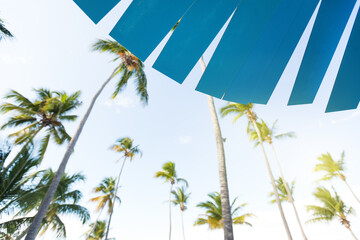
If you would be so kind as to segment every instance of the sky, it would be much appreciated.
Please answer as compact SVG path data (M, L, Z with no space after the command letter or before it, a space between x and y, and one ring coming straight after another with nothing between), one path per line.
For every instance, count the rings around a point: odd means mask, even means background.
M184 215L186 239L222 240L223 230L209 230L206 226L194 228L193 223L202 211L195 206L200 202L207 200L207 194L219 190L216 145L205 95L194 90L201 76L200 66L196 65L183 84L178 84L151 67L164 44L166 38L145 62L150 97L148 106L142 106L131 83L116 100L111 100L111 94L114 88L115 80L102 93L85 127L67 167L69 173L81 172L87 177L86 182L76 185L83 193L81 204L87 207L92 214L92 220L96 219L95 206L88 200L96 195L91 191L103 178L117 175L120 168L119 155L108 149L116 140L125 136L132 137L144 155L126 164L121 181L119 193L122 203L115 208L110 236L117 239L136 240L142 239L153 240L166 239L168 235L168 209L167 202L169 185L153 176L166 161L176 162L178 175L188 180L191 194L188 209ZM82 116L92 96L116 66L110 55L92 52L90 47L98 38L107 39L109 32L131 1L123 0L97 25L93 24L71 0L56 1L52 0L0 0L0 16L16 37L11 40L0 41L0 96L4 96L11 88L30 98L34 97L32 89L41 87L53 90L64 90L70 93L81 90L83 104L76 113ZM278 133L295 131L297 138L274 142L287 180L296 182L294 196L302 222L306 222L311 217L304 206L317 203L312 195L318 184L314 182L322 175L312 172L318 156L328 151L336 160L345 150L346 172L349 182L356 193L360 194L360 151L358 144L360 111L358 109L332 113L324 113L355 15L353 14L314 102L310 105L286 106L300 64L313 21L308 26L278 84L268 104L255 106L256 113L269 124L278 119ZM246 119L241 119L232 125L232 117L220 119L222 132L226 140L225 145L230 197L238 197L238 203L249 203L240 213L254 213L256 218L249 219L253 226L234 226L235 239L260 239L279 240L287 238L276 206L269 204L270 180L260 149L253 147L246 134ZM310 239L344 240L351 239L351 234L337 221L327 224L304 224L305 231ZM60 147L51 143L40 168L57 168L65 151L65 146ZM64 217L69 239L83 239L88 227L71 217ZM346 203L360 212L360 206L342 182L322 183L328 187L334 186ZM283 207L295 240L302 239L291 205L284 203ZM173 207L173 240L182 240L179 208ZM355 234L360 235L360 221L358 216L349 216ZM204 55L205 61L209 60L219 39L220 34ZM266 147L275 177L279 175L271 151ZM73 135L77 123L66 124L67 131ZM226 105L226 101L215 99L217 110ZM53 235L49 233L37 239L54 239ZM6 121L7 116L0 116L0 125ZM12 131L3 131L0 136L4 137ZM359 1L354 10L354 14L359 6Z

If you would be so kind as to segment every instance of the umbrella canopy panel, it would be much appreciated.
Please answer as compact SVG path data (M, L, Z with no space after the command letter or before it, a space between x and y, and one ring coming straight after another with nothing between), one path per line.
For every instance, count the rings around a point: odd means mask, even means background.
M242 1L238 0L228 0L224 1L214 0L198 0L184 16L181 20L181 24L177 26L175 31L165 46L153 67L174 80L180 83L182 83L191 70L196 64L200 58L229 18L238 4Z
M94 23L98 23L106 14L120 2L120 0L107 0L103 1L93 0L74 0L74 1L87 15Z
M166 35L193 4L196 0L149 0L134 0L131 4L111 32L110 36L123 45L141 60L145 61L146 59Z
M330 97L326 112L330 112L339 111L346 109L356 109L360 100L360 65L359 67L360 59L360 15L358 14L355 22L353 28L352 33L349 40L348 45L343 58L339 72L336 79L332 93Z
M315 21L312 33L309 40L304 56L289 102L290 105L312 103L314 100L323 78L331 61L346 25L356 2L356 0L325 0L321 4L316 21Z
M267 23L266 27L252 49L250 45L244 44L242 52L246 49L250 49L248 54L242 63L238 64L237 73L225 92L223 99L235 102L248 102L266 104L270 98L288 62L312 15L319 1L309 0L289 0L287 1L282 1L279 5L271 18Z
M312 103L314 99L348 21L349 17L355 6L356 0L180 0L133 0L109 35L128 49L140 59L144 61L177 23L181 20L153 67L181 84L190 71L232 14L232 18L215 51L196 89L200 91L218 98L241 103L267 103L318 4L320 6L305 54L289 101L289 105L296 104ZM358 66L360 61L359 44L359 18L358 16L341 65L326 112L355 109L359 103L360 74ZM118 0L74 0L79 7L96 23L120 1Z

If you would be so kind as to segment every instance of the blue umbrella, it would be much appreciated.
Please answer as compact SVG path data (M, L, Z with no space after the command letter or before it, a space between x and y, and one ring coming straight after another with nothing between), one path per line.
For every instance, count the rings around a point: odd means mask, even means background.
M313 102L351 14L356 4L356 0L191 0L134 0L109 34L144 62L147 58L176 23L182 19L159 56L153 67L181 84L228 19L231 19L196 89L197 90L218 98L239 103L255 103L266 104L274 90L309 21L319 4L319 8L307 47L289 101L289 105L306 104ZM357 108L360 98L360 16L357 16L326 110L330 112ZM120 0L73 0L94 23L98 23Z

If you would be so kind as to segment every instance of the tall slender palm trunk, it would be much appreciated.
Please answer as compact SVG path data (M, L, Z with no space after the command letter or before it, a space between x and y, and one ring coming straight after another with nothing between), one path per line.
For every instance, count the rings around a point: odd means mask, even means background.
M275 159L277 163L280 173L282 179L287 193L290 198L289 200L293 207L296 217L297 221L303 236L304 240L307 240L306 234L305 233L299 216L294 202L294 199L288 185L283 173L281 165L276 152L274 145L271 143L269 144L271 145L274 155Z
M352 189L346 180L343 180L346 184L349 189L358 202L360 203L360 201L358 197L357 197Z
M228 187L226 167L224 147L223 144L223 140L220 127L213 99L211 96L207 96L211 119L214 130L216 140L218 160L219 173L220 187L220 192L222 212L223 223L224 235L224 240L232 240L234 239L231 213ZM203 72L205 71L206 65L202 56L200 59L200 64Z
M184 223L183 214L183 210L181 210L181 214L182 228L183 236L183 240L185 240L185 236Z
M345 227L348 229L355 240L359 240L358 239L354 233L353 232L351 228L349 227Z
M266 153L263 145L263 141L259 130L256 123L255 119L249 119L252 123L253 126L257 133L264 158L266 162L267 167L270 177L273 188L274 194L275 194L276 202L278 206L286 232L289 240L292 240L292 238L290 230L288 225L282 208L281 203L277 189L274 178L272 172Z
M121 168L119 173L115 190L113 199L113 203L111 207L109 218L108 222L107 227L106 233L105 240L109 239L108 238L110 227L112 217L114 209L115 201L116 201L117 191L119 187L120 179L126 160L126 157L125 157Z
M85 124L94 106L97 99L105 87L112 79L119 68L117 66L107 80L102 84L100 88L93 97L88 108L79 125L67 148L61 163L51 183L49 188L37 213L31 225L25 240L35 240L38 230L42 221L53 198L61 178L64 173L67 163L72 153Z
M172 222L171 209L171 196L173 185L174 183L171 182L169 197L169 240L171 240Z

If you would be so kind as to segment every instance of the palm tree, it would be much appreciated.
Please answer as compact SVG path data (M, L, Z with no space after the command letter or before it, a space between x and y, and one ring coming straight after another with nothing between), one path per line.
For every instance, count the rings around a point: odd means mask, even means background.
M276 202L278 206L287 235L289 240L292 240L292 238L290 230L283 211L275 182L273 175L263 144L263 140L258 125L256 121L257 120L257 116L253 110L253 104L251 103L246 104L232 103L228 103L228 105L224 107L220 111L223 117L224 117L230 114L236 114L235 118L233 119L233 123L243 116L246 115L248 119L248 130L250 127L250 123L255 130L258 136L259 142L266 164L273 188L275 194Z
M26 191L29 187L28 183L30 179L30 171L39 165L41 160L39 156L32 156L33 148L31 144L21 149L19 153L15 155L13 160L8 159L12 149L8 142L5 142L0 149L0 184L0 216L4 214L10 215L17 206L17 200L26 197ZM18 224L28 222L25 220L21 222L11 223L5 223L0 231L0 239L9 240L17 240L21 233L20 231L21 225ZM11 162L5 166L5 163L9 161Z
M280 177L276 180L275 180L279 195L280 201L283 202L290 202L291 204L292 197L293 191L294 193L294 188L295 182L293 181L290 186L285 187L285 183L281 177ZM270 202L273 204L276 203L276 199L272 199ZM274 192L270 192L269 196L272 197L274 196ZM287 188L290 190L291 194L291 197L288 193Z
M216 229L222 229L224 224L223 220L221 200L220 193L216 192L208 194L211 200L204 202L198 203L197 207L205 209L206 213L199 216L203 217L199 217L194 224L194 226L199 225L203 225L207 224L211 230ZM246 221L249 217L253 217L254 215L249 213L238 216L238 213L240 209L247 205L246 203L242 204L237 207L234 206L238 198L235 198L230 206L231 206L231 215L233 224L245 224L251 226L253 225Z
M171 196L173 187L175 183L179 182L183 182L187 186L188 184L186 180L182 178L178 178L177 173L175 167L175 163L173 162L166 162L163 166L161 171L156 172L155 177L156 178L160 178L165 180L165 182L170 182L170 186L169 203L169 240L171 240L171 230L172 226L171 221Z
M41 157L43 157L51 137L56 143L60 145L71 140L71 138L66 131L63 122L68 121L75 121L77 117L76 115L69 115L69 113L79 107L82 103L79 101L80 91L70 95L64 92L51 91L47 89L43 89L34 89L37 97L33 102L19 93L13 90L4 97L6 99L12 100L13 103L9 102L0 105L0 112L3 113L14 113L13 114L6 123L2 125L1 129L12 127L26 126L25 127L9 136L15 138L15 144L24 144L26 145L33 141L34 137L44 130L45 134L41 141L40 152Z
M46 214L45 217L41 223L39 231L40 236L44 234L49 228L53 230L57 233L57 237L60 238L66 237L66 230L65 225L61 219L60 215L70 215L78 217L83 225L90 217L88 210L78 204L82 197L80 190L72 190L72 186L80 181L84 181L85 177L80 174L69 175L65 173L62 177L59 186ZM16 218L7 222L0 224L1 228L8 226L10 224L16 224L20 227L26 227L24 231L15 239L17 240L22 239L29 230L31 224L35 217L26 216L33 211L38 209L45 194L50 185L51 182L55 175L51 168L34 174L32 180L38 184L25 192L24 197L17 199L17 206L20 210L15 215L15 217L24 216L20 218Z
M350 226L350 222L347 218L348 215L354 214L354 210L350 207L347 207L338 195L334 189L335 194L334 196L324 187L318 187L316 192L313 194L316 198L316 199L322 203L322 206L312 205L307 206L307 210L311 212L313 217L307 222L331 222L334 218L338 218L341 224L347 228L351 233L353 237L357 240L357 238L352 231Z
M0 21L0 41L3 38L13 38L13 36L11 32L6 28L3 20L1 18Z
M222 209L222 214L224 225L223 229L224 231L224 240L233 240L234 238L231 214L230 203L229 191L227 178L226 165L225 154L222 133L221 135L221 130L218 118L216 111L214 102L213 97L207 95L207 99L209 107L210 115L215 135L217 149L218 161L218 165L220 188L220 194ZM200 59L200 64L203 74L206 69L206 65L202 56Z
M308 239L307 238L304 231L303 232L303 227L300 220L295 204L295 201L293 197L294 188L295 182L293 181L289 187L289 185L286 181L285 183L281 177L278 177L280 178L276 180L276 185L279 193L280 201L283 202L285 201L291 203L291 204L293 207L297 220L299 226L301 231L304 239ZM274 200L271 200L271 203L276 203L276 199L272 199ZM271 192L270 195L271 197L274 196L274 192ZM290 191L290 195L289 193Z
M273 147L273 151L276 152L273 146L273 140L276 139L281 139L292 138L296 137L295 133L293 132L289 132L280 134L276 134L276 129L277 131L276 125L278 121L278 120L275 121L271 127L270 129L265 122L261 119L261 123L257 122L258 127L260 131L263 142L265 141ZM247 130L250 136L250 140L255 142L255 147L259 145L260 144L258 136L256 130L250 126Z
M113 61L120 60L119 64L113 71L107 80L102 84L100 88L93 97L88 108L79 124L78 128L69 144L55 176L54 180L45 197L25 240L35 240L36 235L42 220L44 217L58 185L61 177L65 170L68 161L72 153L84 126L93 108L98 97L109 82L116 76L121 76L113 96L122 91L131 77L136 81L136 91L143 103L147 104L148 100L147 85L147 80L142 62L133 55L126 49L117 42L108 40L98 40L93 46L93 50L96 51L107 52L117 56Z
M5 240L14 240L18 237L20 233L19 234L19 229L17 225L15 224L9 224L5 226L4 225L3 230L0 231L0 239Z
M357 197L352 189L348 183L344 173L344 162L345 154L346 153L342 152L341 157L338 161L335 161L329 153L323 154L317 159L320 161L315 167L314 171L321 171L325 172L325 175L318 181L325 180L331 180L331 179L336 177L341 179L347 186L353 195L360 204L360 201L358 197Z
M91 224L90 223L91 230L86 234L87 236L86 240L101 240L103 239L105 235L106 225L106 221L97 221Z
M288 184L284 176L281 165L276 152L273 142L274 139L280 139L291 138L295 137L295 132L289 132L280 134L276 134L276 127L277 119L273 124L270 129L267 125L262 119L261 122L256 122L260 132L262 141L268 143L271 147L278 167L280 172L280 178L276 181L278 190L280 190L280 195L285 193L281 192L281 190L285 190L288 197L290 197L286 201L290 202L294 210L297 220L300 229L304 240L307 240L307 238L297 211L292 194L292 189L290 189ZM255 147L257 147L260 143L258 135L255 129L249 124L247 131L250 137L250 141L255 141Z
M186 205L191 193L186 193L186 189L183 185L182 187L177 187L176 191L172 190L172 195L174 196L174 200L172 200L172 202L176 207L177 205L180 207L182 224L183 238L185 240L184 222L183 217L183 213L187 208L187 206Z
M98 204L96 208L96 212L100 212L95 222L98 222L98 220L103 210L107 205L108 209L109 217L113 208L114 203L114 196L116 196L116 200L120 203L121 202L120 198L116 195L115 187L116 179L115 179L111 177L110 178L106 178L102 180L102 181L98 186L94 188L94 192L97 193L101 193L102 195L90 199L90 201L94 202L98 202ZM92 230L95 230L96 225L94 225ZM90 234L93 232L91 231L88 233ZM104 230L104 234L105 236L105 232Z
M18 198L22 197L27 186L28 178L31 170L39 165L41 160L39 156L33 156L33 146L29 144L26 148L22 148L18 154L14 156L13 160L8 159L11 152L11 148L8 144L4 144L0 149L0 215L4 212L8 213L11 212L12 207ZM4 163L10 160L10 163L6 165Z
M122 159L123 157L123 163L120 170L117 180L114 197L116 196L120 181L120 178L126 161L128 158L131 162L135 156L138 155L142 156L142 153L138 146L133 146L133 140L127 137L119 139L118 139L116 143L112 146L112 150L123 154ZM109 239L108 238L109 231L112 217L114 208L113 204L111 207L107 229L106 233L105 240Z

